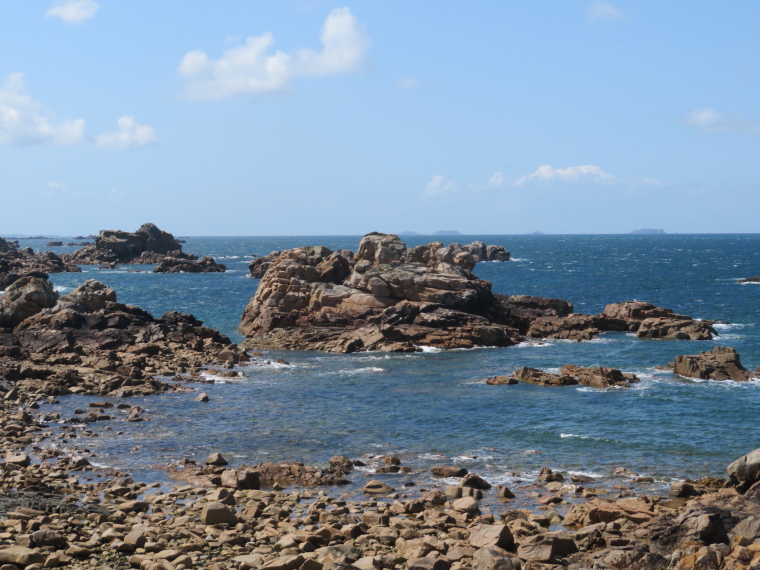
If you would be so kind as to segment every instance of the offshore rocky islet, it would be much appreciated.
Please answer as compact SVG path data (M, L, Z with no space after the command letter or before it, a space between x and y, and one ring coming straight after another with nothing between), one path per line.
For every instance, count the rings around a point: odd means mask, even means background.
M533 538L529 541L523 541L527 544L522 544L520 539L510 545L508 540L505 538L506 534L501 528L494 528L490 529L490 533L498 536L491 545L497 548L487 548L490 552L480 552L478 556L477 567L488 567L493 566L494 560L502 558L507 559L498 563L501 564L518 564L521 560L524 567L531 567L538 568L545 564L552 564L561 560L565 560L565 566L571 560L567 557L573 554L569 551L573 549L568 541L568 537L563 535L559 536L555 533L543 531L540 524L536 525L536 520L532 523L528 521L526 513L522 513L522 517L517 514L513 514L506 517L507 518L516 517L509 522L514 523L509 525L510 531L515 535L523 534L525 528L529 528L533 525L532 530L527 531L528 536ZM603 528L595 528L592 532L599 532L598 538L591 541L597 548L592 547L591 551L595 550L599 561L604 560L608 563L614 562L617 565L627 560L630 564L639 559L640 564L645 561L662 563L662 559L658 558L659 554L655 554L653 549L645 548L640 544L633 548L625 548L626 545L636 544L635 540L631 541L632 537L626 538L619 538L632 529L624 528L627 523L623 522L623 527L619 528L622 523L611 524L617 521L622 521L625 519L640 525L640 520L645 517L640 513L653 513L657 511L658 515L662 515L664 507L656 507L657 500L648 504L646 500L632 508L632 504L625 503L628 508L627 512L622 505L616 505L612 507L605 501L603 507L614 514L617 513L618 517L610 523L606 523ZM452 564L455 565L459 562L460 566L474 563L469 561L471 557L467 554L475 555L475 552L486 547L481 546L476 551L471 543L473 539L471 538L463 541L463 550L456 545L452 549L452 544L448 543L438 546L428 544L429 540L426 541L422 550L409 551L415 554L419 554L423 552L428 551L424 557L428 560L422 560L410 559L399 554L393 555L397 557L390 559L396 564L405 564L409 567L439 567L447 567ZM472 505L478 502L466 501L457 504L458 508L454 508L453 504L461 499L454 499L449 502L449 507L443 506L443 512L449 509L447 516L451 516L456 522L464 512L464 528L470 527L470 537L474 534L476 537L482 532L486 532L485 529L479 529L478 532L472 532L476 527L485 525L489 527L499 527L499 524L492 524L497 521L490 520L487 515L485 518L469 517L476 512ZM254 555L248 562L253 563L252 567L257 567L266 563L275 565L270 567L299 567L301 566L294 566L300 555L304 559L298 563L307 565L304 567L317 567L308 564L307 560L311 560L311 557L305 557L301 554L280 556L275 556L275 554L284 553L288 552L287 547L283 548L282 545L278 548L274 548L271 552L267 552L265 547L263 552L255 553L261 556ZM742 560L746 559L747 553L741 549L746 549L747 543L740 546L735 545L727 550L724 548L714 547L700 554L700 550L695 546L689 547L693 549L693 555L687 550L679 553L685 562L689 556L701 556L711 559L714 557L720 557L730 560L734 551L744 557ZM379 532L381 537L389 534L378 529L373 532L369 532L365 535L360 534L361 531L355 531L343 533L337 540L344 543L353 541L355 544L360 536L368 536L370 539L359 541L359 551L364 552L366 543L374 550L379 549L381 545L386 543L387 539L375 538L375 535ZM115 534L118 537L118 530L116 533L110 532L106 541L100 541L98 547L101 550L95 554L98 555L105 553L107 558L110 553L109 549L102 546L106 544L117 552L126 552L129 548L121 546L118 538L113 538ZM403 504L395 510L390 510L391 515L395 514L397 518L401 518L408 519L418 507L411 505ZM371 564L367 567L378 567L378 565L387 564L389 559L374 555L367 557L361 557L364 559L362 564ZM682 538L688 536L692 538L700 539L706 536L701 528L684 529ZM329 559L324 556L332 556L332 554L327 554L323 551L313 558L316 560L322 559L316 564L340 564L340 561L333 562L334 558ZM690 517L684 517L680 524L683 526L682 522L693 519L696 520L703 515L701 514ZM571 536L570 541L578 547L579 540L579 536ZM192 563L192 556L190 562L183 557L177 565L181 567L183 563L188 562ZM400 547L406 545L398 540L399 536L393 541ZM151 558L161 560L167 560L158 556L154 552ZM655 545L656 541L649 540L652 537L646 537L645 544L648 540L651 545ZM173 557L175 561L181 557L164 553L165 556ZM223 557L218 563L225 564L228 560ZM416 520L426 519L426 517L410 517ZM675 520L671 517L666 524L672 524ZM239 560L236 564L242 565L248 563ZM638 541L642 541L642 536L647 536L639 533ZM613 544L620 548L611 548L607 543ZM333 501L323 501L326 507ZM437 515L441 515L440 506L439 509L435 509ZM387 508L380 505L378 510L387 510ZM177 496L165 499L172 502ZM160 528L160 523L151 520L151 524L157 524ZM507 546L506 551L500 551L499 548ZM296 537L295 543L297 546L301 544ZM449 528L449 531L459 525L455 524ZM446 557L451 548L451 558ZM475 538L474 543L479 545L478 538ZM463 540L464 533L457 538ZM484 562L481 558L485 556L488 559ZM246 529L236 529L242 531L244 535ZM514 529L517 527L521 528L520 532ZM360 535L353 538L352 534L358 534ZM200 516L202 521L204 516L201 512ZM337 535L331 535L331 538L335 539ZM536 530L540 531L533 534L529 534ZM346 561L352 556L345 556ZM292 544L294 540L285 541ZM167 562L160 562L160 564L170 564ZM690 567L683 564L679 567ZM257 498L261 498L261 496L253 494ZM299 548L300 553L306 552ZM32 471L34 471L35 466L31 466ZM548 486L555 481L549 481ZM431 501L430 506L436 506ZM278 566L277 564L285 564L285 566ZM274 563L275 558L280 562ZM329 520L329 517L325 517L325 521ZM583 535L587 538L588 532ZM221 523L223 529L225 523ZM522 559L518 559L522 553ZM372 560L366 560L366 558L372 558ZM602 543L607 546L601 547ZM19 466L25 468L30 466ZM369 527L369 531L374 527ZM346 538L347 534L351 538ZM36 514L38 517L43 515ZM149 567L148 563L144 566ZM466 485L461 488L467 488ZM361 507L362 510L367 507ZM117 518L120 516L117 512ZM584 522L588 522L592 519L590 519ZM423 532L425 527L423 523ZM614 511L617 507L618 511ZM230 520L226 524L230 524ZM605 535L605 533L613 533ZM361 565L358 567L366 567ZM719 536L719 533L714 536ZM708 513L711 515L715 513ZM708 540L702 542L709 542ZM472 550L465 550L468 548Z

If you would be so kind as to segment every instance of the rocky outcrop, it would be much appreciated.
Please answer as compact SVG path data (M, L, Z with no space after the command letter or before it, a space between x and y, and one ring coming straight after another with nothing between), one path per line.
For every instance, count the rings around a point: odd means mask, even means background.
M760 480L760 449L756 449L733 462L727 467L727 472L732 485L735 486L740 493L744 493L751 487Z
M670 366L675 374L682 376L701 379L722 380L747 381L754 375L742 365L738 353L731 347L716 347L712 350L703 352L698 355L679 355Z
M627 387L639 380L633 373L625 373L617 369L605 367L583 367L566 364L560 368L559 374L555 374L529 367L523 367L512 374L509 379L518 382L523 382L545 386L556 386L583 385L596 388Z
M515 295L511 296L495 294L507 322L522 334L527 334L532 323L537 319L543 317L565 317L573 313L573 304L565 300L522 295Z
M8 252L17 249L15 242L6 240L0 236L0 253Z
M570 376L557 374L548 373L541 370L529 367L523 367L513 373L510 377L518 382L523 382L545 386L556 386L577 385L578 381L574 378Z
M261 279L272 264L280 255L283 251L273 251L273 252L253 260L249 265L249 273L251 278Z
M3 290L21 277L32 276L47 279L49 273L78 272L82 270L76 265L68 262L52 252L38 253L29 248L20 249L11 243L3 240L0 246L0 290Z
M634 331L638 337L665 340L709 340L718 334L713 327L714 321L699 321L688 316L675 314L672 310L655 306L650 303L631 301L607 305L604 311L597 315L574 313L572 304L564 300L527 296L511 296L497 295L506 321L529 338L583 341L592 339L603 332L618 331Z
M0 330L0 373L3 378L47 394L65 394L71 392L125 396L167 390L171 387L153 379L157 375L171 376L197 370L207 364L233 365L248 358L228 338L205 326L191 315L169 312L157 319L138 307L118 303L114 291L93 279L54 301L55 295L49 283L33 279L14 287L13 295L4 295L15 309L2 312L4 328ZM19 316L8 319L7 314Z
M457 247L444 247L438 242L408 250L397 235L373 233L364 237L355 256L349 259L324 247L304 247L286 251L279 255L262 278L257 292L246 308L239 328L249 339L246 345L265 348L308 349L336 352L352 352L361 350L414 351L426 345L448 348L462 348L478 346L509 346L519 340L518 332L506 323L488 282L477 279L470 271L476 262L471 254Z
M158 273L213 273L226 271L226 266L223 264L216 263L212 256L206 256L199 260L187 259L170 256L166 256L160 262L153 272Z
M147 264L160 262L163 257L173 252L182 252L182 245L169 233L161 230L153 224L145 223L135 232L127 232L119 230L101 230L95 240L94 246L86 246L71 254L67 254L63 256L68 262L80 265L97 265L114 262L119 263L142 263Z
M742 279L738 280L738 283L760 283L760 275L754 277Z
M474 257L476 262L487 262L492 261L505 262L510 260L510 252L506 251L502 246L494 245L488 245L479 241L475 241L469 244L461 245L454 243L452 247L461 249L469 253Z
M600 366L584 367L566 364L560 368L560 374L566 376L573 378L580 384L587 386L599 388L620 387L627 387L631 384L639 382L638 378L635 374L622 372L618 369Z

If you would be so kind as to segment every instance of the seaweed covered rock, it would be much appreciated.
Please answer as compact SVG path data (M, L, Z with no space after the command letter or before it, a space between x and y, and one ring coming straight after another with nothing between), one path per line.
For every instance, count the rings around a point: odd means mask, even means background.
M519 333L505 322L498 302L491 292L490 283L478 279L469 271L476 264L473 255L454 244L445 248L439 241L409 250L395 234L370 233L362 239L357 254L350 259L342 252L334 252L324 247L304 247L282 252L270 266L262 278L257 292L246 308L239 329L249 337L248 345L265 348L310 349L338 352L352 352L360 350L413 351L427 345L449 348L481 346L509 346L519 340Z

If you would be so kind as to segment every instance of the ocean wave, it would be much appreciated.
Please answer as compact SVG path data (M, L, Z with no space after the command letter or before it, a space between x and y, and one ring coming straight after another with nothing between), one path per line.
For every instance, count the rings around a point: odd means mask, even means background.
M386 369L379 367L374 367L370 366L368 367L364 367L349 369L341 369L330 373L330 374L347 375L360 374L375 373L386 372Z
M519 343L514 348L545 348L551 346L550 343L545 342L541 341L526 340Z
M750 325L746 324L734 323L716 323L712 327L719 331L727 330L742 329Z
M593 436L586 436L577 434L567 433L560 433L560 438L564 439L571 438L603 442L607 443L622 444L623 442L619 440L609 438L605 438Z
M70 290L72 288L61 285L55 285L53 288L55 292L59 293L64 293Z
M530 261L526 258L520 258L512 257L511 256L510 261L515 262L523 262Z
M438 347L424 346L417 346L418 349L423 353L440 353L444 350Z

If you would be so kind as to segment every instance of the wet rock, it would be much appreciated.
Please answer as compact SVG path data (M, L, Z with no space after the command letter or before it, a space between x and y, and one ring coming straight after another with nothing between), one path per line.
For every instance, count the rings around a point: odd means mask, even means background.
M364 486L364 493L371 494L387 494L392 492L396 489L380 481L376 480L372 480Z
M512 377L502 376L499 375L486 379L485 382L488 385L514 385L518 383L518 380Z
M702 321L698 321L688 318L657 317L644 320L641 324L636 334L637 337L642 338L665 340L711 340L717 333L710 322Z
M215 451L215 453L210 454L206 460L206 465L223 466L228 464L227 460L219 453Z
M441 477L462 477L467 475L468 471L466 468L451 466L434 466L430 470L434 476Z

